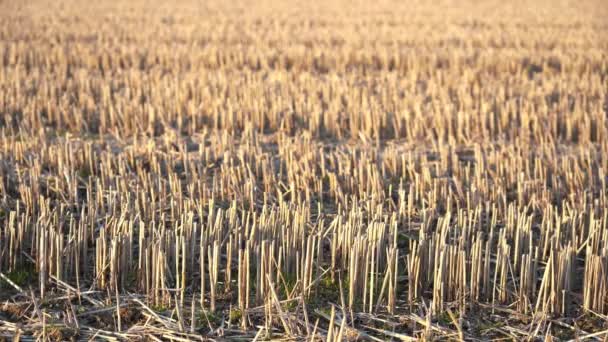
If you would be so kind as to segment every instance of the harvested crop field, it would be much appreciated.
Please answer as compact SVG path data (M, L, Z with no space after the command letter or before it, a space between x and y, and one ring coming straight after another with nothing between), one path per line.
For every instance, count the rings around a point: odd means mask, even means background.
M324 1L150 1L0 0L0 339L35 340L187 341L206 340L469 340L607 340L608 331L608 4L602 0L560 1Z

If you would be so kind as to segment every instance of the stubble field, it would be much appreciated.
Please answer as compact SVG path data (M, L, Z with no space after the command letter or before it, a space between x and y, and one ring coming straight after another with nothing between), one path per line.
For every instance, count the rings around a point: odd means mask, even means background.
M608 332L608 5L603 1L372 1L159 1L0 1L0 339L185 341L192 340L537 340L605 340Z

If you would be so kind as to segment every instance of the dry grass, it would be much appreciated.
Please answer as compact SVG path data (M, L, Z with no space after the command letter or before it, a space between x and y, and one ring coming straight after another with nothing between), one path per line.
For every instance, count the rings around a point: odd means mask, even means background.
M264 0L253 3L183 0L168 5L158 1L4 1L0 6L0 336L25 340L41 339L172 340L230 339L369 340L607 339L608 331L608 38L608 6L602 2L498 1L478 2L314 1L299 3Z

